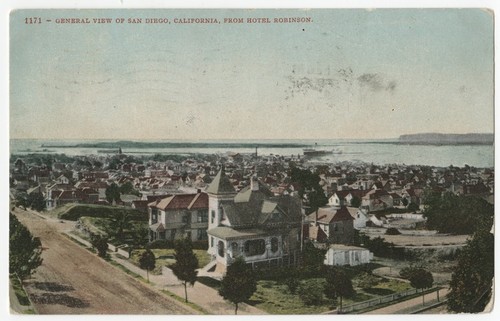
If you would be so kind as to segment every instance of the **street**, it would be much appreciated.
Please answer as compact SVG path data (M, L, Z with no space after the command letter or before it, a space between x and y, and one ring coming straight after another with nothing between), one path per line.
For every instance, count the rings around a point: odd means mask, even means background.
M197 312L184 306L180 303L149 288L109 264L102 259L79 246L61 234L56 228L56 224L73 224L50 219L43 219L30 210L26 211L16 208L14 213L23 224L27 226L33 235L40 238L44 250L42 256L43 262L30 279L26 281L26 289L38 314L192 314Z

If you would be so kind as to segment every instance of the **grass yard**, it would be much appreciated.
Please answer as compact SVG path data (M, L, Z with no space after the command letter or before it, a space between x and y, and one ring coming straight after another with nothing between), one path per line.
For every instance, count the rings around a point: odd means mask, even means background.
M19 279L14 275L9 275L9 278L11 283L14 290L14 292L20 304L24 306L30 306L31 304L27 295Z
M271 314L317 314L336 309L336 303L324 296L318 305L304 304L298 294L300 290L298 289L295 294L290 293L286 285L276 281L262 280L258 281L257 290L248 303ZM381 279L381 282L372 288L363 290L355 287L356 294L350 298L343 298L343 306L372 299L377 297L407 290L411 288L408 283L394 280ZM301 280L301 284L309 283L315 283L318 287L322 289L326 279L320 278L313 278Z
M174 255L175 251L174 249L151 249L156 258L156 266L152 273L156 275L160 275L162 270L162 266L167 266L175 263ZM210 255L204 250L192 250L198 259L198 268L201 268L210 263ZM131 262L139 267L139 259L142 254L145 250L133 250L130 259Z

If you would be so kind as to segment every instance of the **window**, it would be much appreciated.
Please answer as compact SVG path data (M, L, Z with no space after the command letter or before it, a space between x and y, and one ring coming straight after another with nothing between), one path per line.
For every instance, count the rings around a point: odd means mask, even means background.
M231 245L232 253L233 257L235 257L239 256L240 252L239 245L237 242L232 242Z
M176 229L172 229L171 232L171 240L175 240L176 233Z
M278 238L274 237L271 240L271 250L274 254L275 253L278 251L279 246L279 242Z
M210 241L210 247L214 247L214 239L212 236L210 239L211 243Z
M257 240L250 240L245 242L245 255L248 256L261 255L265 253L265 242L262 238Z
M224 243L223 241L219 241L218 244L218 253L220 257L224 257L225 254Z
M208 236L207 235L207 231L204 229L197 229L197 240L207 240Z
M215 212L213 209L211 212L211 222L213 225L215 218Z
M188 213L184 213L183 218L182 216L182 221L184 224L188 224L189 225L191 221L191 215L188 211Z
M199 223L203 223L208 222L208 211L202 211L198 212L197 218L197 222Z

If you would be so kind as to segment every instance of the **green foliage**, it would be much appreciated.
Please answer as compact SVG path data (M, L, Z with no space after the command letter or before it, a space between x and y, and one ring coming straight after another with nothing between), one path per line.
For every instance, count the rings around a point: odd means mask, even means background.
M295 269L289 269L289 273L287 274L286 275L286 279L285 277L284 283L287 287L290 293L295 294L298 287L299 287L300 283L299 279L299 275Z
M98 255L99 256L103 258L105 258L107 254L108 246L108 239L105 237L100 236L102 235L92 235L91 238L91 243L94 248L97 249Z
M359 208L361 205L362 201L360 197L356 196L354 196L351 200L351 206L354 207Z
M120 201L120 189L117 184L113 183L108 187L107 187L105 191L106 199L110 204L114 201L116 202Z
M326 205L328 201L321 186L319 185L320 179L319 175L310 171L306 169L303 170L299 168L295 167L291 169L291 182L298 183L299 187L298 193L301 198L307 197L307 204L305 204L309 206L311 212L322 206Z
M32 193L29 195L23 192L19 193L17 193L15 203L16 206L21 207L25 209L29 207L34 210L38 211L42 211L46 209L46 204L45 199L41 193Z
M298 294L300 298L305 305L318 305L322 304L323 300L323 295L321 286L317 283L305 283L301 284L298 290Z
M9 272L17 274L19 278L24 279L32 274L35 269L42 264L41 251L41 244L39 239L34 237L26 227L10 212L9 219Z
M147 280L149 283L149 272L153 270L155 268L156 260L154 253L149 249L146 250L146 251L142 253L141 257L139 259L139 264L141 269L145 269L147 272Z
M110 217L106 222L104 228L107 235L112 238L117 239L121 244L124 239L124 231L131 228L132 224L131 223L131 215L127 212L117 212L114 216Z
M398 235L402 233L397 229L398 228L391 227L387 229L385 233L387 235Z
M175 256L176 261L171 267L172 270L176 277L183 282L185 290L185 301L188 302L187 291L187 283L189 283L193 286L196 281L197 277L198 260L195 254L194 254L191 242L189 239L184 239L182 240L177 240L174 245L175 249L174 258Z
M59 218L69 220L75 221L84 216L90 217L107 218L112 218L120 215L127 214L130 218L130 220L136 221L140 221L147 222L147 215L142 214L137 209L124 208L109 206L98 205L88 204L66 204L62 206L57 208L53 211Z
M326 283L324 287L324 292L326 296L330 299L334 300L338 297L340 300L340 311L342 308L342 299L345 297L352 297L355 293L351 280L347 274L341 269L336 267L329 267L326 274Z
M132 233L133 241L134 246L144 246L148 242L149 230L147 227L143 226L136 225L133 229Z
M226 274L221 282L221 287L218 292L225 299L235 304L235 314L237 314L239 303L246 301L253 295L257 288L257 282L251 267L247 266L243 258L239 257L229 266L228 266Z
M392 255L393 243L387 242L381 237L378 237L371 239L365 235L363 238L363 243L370 251L374 253L375 256L384 257L389 257Z
M424 215L427 219L427 224L428 228L437 230L441 233L466 234L472 234L481 227L488 229L492 226L494 209L492 205L480 198L476 197L472 197L458 196L451 193L447 193L441 196L428 192L426 196Z
M305 242L302 253L302 267L306 268L310 268L310 269L319 271L323 268L324 264L325 256L327 250L321 249L315 247L312 242Z
M448 295L448 308L455 312L471 313L482 312L491 298L492 294L492 285L494 273L494 236L487 230L481 229L474 234L473 238L468 241L466 246L462 250L459 255L458 264L452 275L450 283L450 292Z
M360 288L364 289L368 289L374 287L380 282L379 278L370 273L364 272L357 277L357 283Z
M428 271L422 268L417 268L412 270L409 274L409 279L411 286L417 289L424 289L432 287L434 281L431 272Z
M419 210L419 205L415 203L412 202L408 204L407 209L411 212L415 212Z

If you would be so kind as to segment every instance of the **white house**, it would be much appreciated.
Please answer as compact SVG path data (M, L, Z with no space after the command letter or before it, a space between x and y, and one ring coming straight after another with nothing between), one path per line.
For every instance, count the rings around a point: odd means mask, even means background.
M353 266L369 263L373 258L373 254L367 249L359 247L342 245L340 244L332 244L325 255L324 265L329 265L342 266L346 265Z
M243 257L246 262L254 267L265 267L295 264L300 246L301 208L299 198L288 196L275 197L271 191L254 177L251 181L251 185L236 193L223 168L217 175L206 190L209 198L209 224L208 228L209 246L208 252L216 263L216 271L223 273L236 257Z

